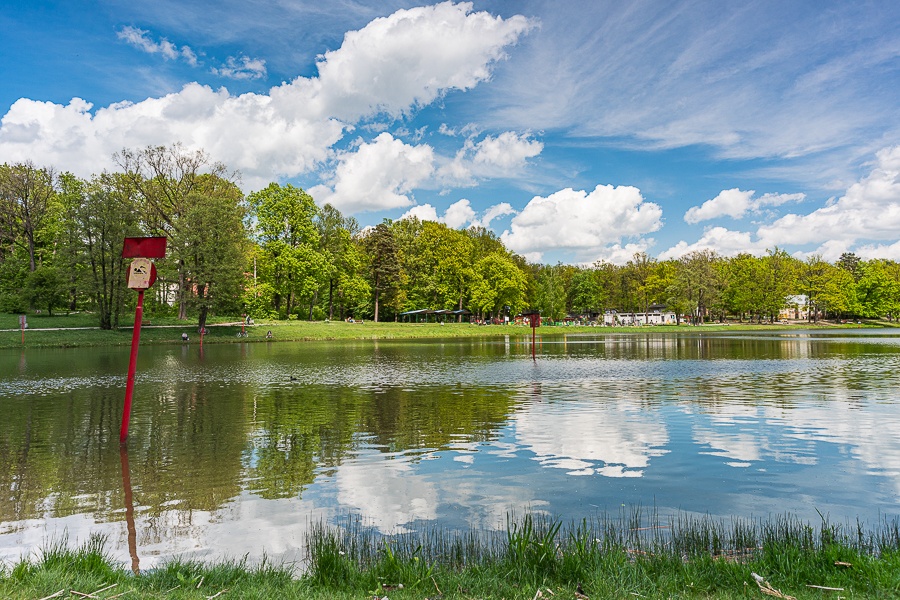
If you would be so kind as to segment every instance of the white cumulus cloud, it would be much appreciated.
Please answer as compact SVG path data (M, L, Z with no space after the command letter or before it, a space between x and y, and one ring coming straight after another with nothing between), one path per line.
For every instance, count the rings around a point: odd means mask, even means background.
M472 3L447 3L398 11L387 17L375 19L361 30L346 33L341 48L325 53L318 65L319 77L315 79L300 78L272 93L277 105L284 99L294 108L298 108L293 101L297 94L307 102L302 108L310 114L333 117L350 122L381 113L398 117L417 107L429 104L450 90L467 90L490 78L492 64L506 57L505 49L533 27L533 23L521 15L505 19L482 12L472 13Z
M662 210L657 204L646 202L637 188L628 186L599 185L589 193L568 188L545 197L534 197L519 214L512 219L510 229L502 233L501 240L512 250L532 257L553 249L572 249L583 255L595 254L602 248L621 242L624 238L639 237L662 228Z
M444 215L443 222L449 227L456 229L470 223L476 218L476 214L467 199L462 199L457 202L450 205Z
M439 216L436 208L430 204L425 204L414 206L401 216L400 220L414 217L423 221L432 221L446 224L449 227L456 229L466 226L482 226L487 228L492 220L502 216L516 213L508 203L502 203L492 206L483 212L480 219L468 199L461 199L448 207L443 216Z
M743 217L750 205L750 199L754 194L754 190L744 191L735 188L720 192L715 198L708 200L698 207L692 207L685 213L684 220L688 223L693 224L725 215L737 219Z
M767 206L779 206L789 202L797 202L805 199L805 194L778 194L768 193L758 198L754 198L755 190L743 191L737 188L733 188L719 193L715 198L708 200L698 207L692 207L684 214L684 219L687 223L692 224L725 216L735 219L743 218L748 212L757 212Z
M700 239L693 243L681 241L659 255L660 259L676 258L695 250L712 249L725 256L732 256L742 252L760 255L774 248L806 247L794 253L799 259L816 253L827 261L836 261L843 252L854 252L864 258L883 258L900 259L900 243L896 242L900 224L900 146L891 146L877 152L870 173L851 185L840 198L828 200L825 205L806 214L790 213L758 227L755 232L734 231L721 227L706 228ZM804 194L767 194L755 199L752 191L745 192L736 189L723 191L715 198L687 212L685 221L694 222L726 214L732 216L767 206L776 206L804 200Z
M659 255L659 260L677 259L694 251L713 250L724 256L734 256L741 253L748 253L756 255L761 255L768 249L765 244L755 240L753 234L746 232L733 231L722 227L713 227L706 230L698 241L692 244L681 241L674 246L666 250Z
M497 18L486 12L473 12L471 3L446 4L402 10L346 34L341 48L326 53L318 62L318 77L300 77L269 90L268 94L249 93L234 97L227 91L189 82L180 91L136 103L121 102L95 110L90 102L76 97L66 105L20 98L0 120L0 154L4 161L29 160L85 176L114 166L111 156L124 147L133 148L182 142L187 148L204 148L213 157L242 172L244 185L258 188L278 177L295 176L321 167L345 133L361 118L385 114L394 118L437 99L450 90L467 90L490 78L494 63L504 58L506 49L534 25L524 17ZM380 195L373 190L358 204L363 208L409 205L406 194L421 174L407 171L415 157L408 152L392 194ZM170 58L197 56L166 41L155 41L143 30L126 26L118 35L140 49ZM261 73L262 63L237 58L230 75ZM348 206L358 202L341 196L341 181L351 166L363 167L361 159L345 161L345 171L337 176L333 193ZM427 163L430 151L422 148L419 167Z
M510 204L505 202L501 202L488 208L477 222L473 222L473 225L489 228L491 222L495 219L512 214L516 214L516 212Z
M517 175L526 164L528 159L538 156L543 149L543 143L531 138L530 134L521 134L507 130L495 137L489 135L477 142L474 136L468 138L463 146L451 161L440 168L437 178L443 183L457 185L474 185L479 178L510 177Z
M345 213L401 208L412 205L414 201L409 195L414 188L432 175L434 158L432 147L425 145L412 146L396 139L390 133L382 133L371 143L362 143L355 152L343 152L339 154L339 163L335 171L333 185L313 186L309 191L319 204L329 203Z
M896 240L900 225L900 145L883 149L876 154L876 162L872 171L864 178L850 186L842 197L806 215L792 214L785 215L769 225L759 227L758 236L770 245L820 243L839 241L849 245L861 239L872 240Z

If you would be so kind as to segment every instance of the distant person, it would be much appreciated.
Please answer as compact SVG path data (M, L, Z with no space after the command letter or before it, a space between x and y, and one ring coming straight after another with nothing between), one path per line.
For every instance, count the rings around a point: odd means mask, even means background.
M189 341L189 337L187 333L185 332L184 331L181 335L182 341L185 342Z
M266 336L267 339L271 339L273 336L273 334L271 330L268 330Z

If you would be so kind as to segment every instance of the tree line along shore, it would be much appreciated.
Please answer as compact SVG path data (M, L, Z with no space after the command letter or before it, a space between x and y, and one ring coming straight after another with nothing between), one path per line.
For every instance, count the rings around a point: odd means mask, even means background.
M199 328L225 316L274 321L400 320L405 312L424 309L460 311L459 319L491 320L536 310L555 323L569 315L595 321L608 311L646 314L657 306L691 322L776 322L785 312L807 320L894 319L900 310L900 263L846 253L833 263L814 255L802 260L774 247L760 257L745 253L725 258L710 250L690 252L677 259L659 260L639 251L622 266L600 260L590 265L536 264L509 250L498 236L482 227L458 230L436 222L403 219L365 228L330 205L318 206L302 188L274 183L245 196L225 165L211 162L207 154L177 145L120 151L114 157L119 169L85 179L26 162L0 165L0 313L90 311L101 329L114 330L131 316L137 296L125 287L127 260L121 257L124 237L165 236L169 242L165 258L156 261L159 278L145 298L145 315L152 320L173 317Z

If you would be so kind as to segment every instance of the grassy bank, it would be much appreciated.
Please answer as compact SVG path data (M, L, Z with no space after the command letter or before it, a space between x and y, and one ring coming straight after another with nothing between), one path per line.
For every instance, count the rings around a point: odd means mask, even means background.
M0 597L20 599L94 597L206 599L217 597L250 598L373 598L408 599L663 598L900 598L900 531L896 520L869 531L860 526L837 526L826 522L807 524L786 516L762 521L677 517L665 524L637 512L616 519L598 518L564 526L557 521L531 515L508 521L506 531L493 535L475 532L455 534L436 529L383 538L352 519L343 527L318 526L310 537L307 570L297 577L287 568L270 564L251 566L242 561L208 565L175 561L152 571L134 575L122 565L114 565L104 553L102 540L94 538L82 548L68 549L61 544L48 548L39 557L3 567L0 579Z
M203 343L265 342L330 340L395 339L454 337L474 337L531 336L531 328L523 326L482 326L454 323L376 323L369 321L361 323L333 322L276 321L259 322L245 328L247 338L237 337L241 331L240 322L233 317L210 319ZM118 330L104 331L97 328L96 317L90 314L79 313L68 315L29 315L24 347L44 347L129 346L132 338L132 322L124 322ZM809 328L807 323L766 325L732 323L728 325L619 327L543 326L537 331L541 336L548 336L584 333L680 333L726 331L770 331ZM140 344L181 344L181 333L187 333L191 343L200 343L195 321L184 322L171 317L144 319ZM23 344L17 315L0 314L0 348L20 348ZM824 329L892 326L885 322L872 322L861 325L853 324L840 325L822 324L813 327ZM272 338L266 338L271 330Z

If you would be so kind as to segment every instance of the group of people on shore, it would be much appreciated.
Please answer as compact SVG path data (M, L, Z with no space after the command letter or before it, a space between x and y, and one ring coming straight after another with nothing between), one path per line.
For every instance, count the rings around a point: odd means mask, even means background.
M190 341L190 338L187 332L182 332L181 337L182 342L185 343ZM272 330L268 330L266 334L266 339L270 339L274 338ZM204 327L200 331L201 335L209 334L209 330ZM245 324L252 324L252 320L250 317L246 317Z

